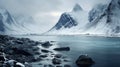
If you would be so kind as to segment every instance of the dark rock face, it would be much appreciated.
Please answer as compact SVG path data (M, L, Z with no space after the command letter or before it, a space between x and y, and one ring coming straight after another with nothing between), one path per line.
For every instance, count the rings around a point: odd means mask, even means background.
M78 23L67 13L63 13L60 18L58 22L51 30L54 29L58 30L62 28L62 27L66 28L70 28L78 25Z
M98 19L99 16L100 18L100 14L101 16L103 12L104 12L107 5L104 5L100 4L98 5L93 9L89 12L89 18L88 16L89 22L95 21L93 20Z
M68 47L61 47L59 48L54 48L54 50L59 51L70 51L70 48Z
M77 59L76 64L80 67L89 67L93 65L95 62L91 59L93 58L88 57L90 56L84 55L82 55Z

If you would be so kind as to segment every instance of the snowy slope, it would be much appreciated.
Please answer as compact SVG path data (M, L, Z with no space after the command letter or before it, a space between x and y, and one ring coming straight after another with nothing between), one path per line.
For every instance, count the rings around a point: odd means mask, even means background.
M61 17L59 21L58 22L49 32L46 33L49 34L98 34L98 35L100 34L107 35L105 34L110 35L118 35L120 32L120 0L112 0L107 4L99 4L94 7L93 8L93 9L88 12L86 12L77 4L78 5L74 7L72 12L63 13L62 15L65 14L66 14L66 15L71 17L71 21L72 20L75 20L71 22L73 23L75 23L70 26L72 27L65 27L65 25L59 25L62 23L60 22L67 24L65 23L69 24L71 23L70 21L68 18L67 20L69 20L69 21L65 21L64 19L61 19L62 18L67 18L62 16ZM57 26L60 26L58 25L62 26L58 29L57 30ZM75 24L76 22L76 25L73 25Z

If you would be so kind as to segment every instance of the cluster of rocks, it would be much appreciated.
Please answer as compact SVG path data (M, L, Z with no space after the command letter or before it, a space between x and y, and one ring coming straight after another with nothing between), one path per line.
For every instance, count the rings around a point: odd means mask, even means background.
M37 53L38 53L39 48L36 46L40 44L40 42L34 41L27 38L18 38L12 37L5 35L0 35L0 53L4 53L4 57L8 60L7 61L5 60L1 60L0 66L1 65L2 67L3 63L13 62L11 63L15 63L19 64L16 62L19 62L25 64L26 62L30 62L38 60L33 56ZM15 61L10 61L13 60Z
M52 51L48 49L52 46L53 46L50 41L42 42L34 41L27 38L20 38L12 37L5 35L0 35L0 67L32 67L32 66L34 67L34 65L32 65L32 62L39 62L38 66L39 65L43 65L40 67L71 67L71 65L67 63L70 62L71 62L69 58L60 53L59 52L64 51L70 51L70 48L68 47L61 47L53 48ZM77 60L76 63L78 66L79 67L88 67L95 63L94 62L91 58L85 55L81 55ZM50 63L46 64L48 63L40 63L43 61L50 61ZM54 51L58 51L57 55L55 52L54 54Z
M55 53L47 49L53 45L53 43L52 45L49 41L43 42L34 41L27 38L21 38L11 37L7 35L0 35L0 53L3 54L4 52L4 57L3 55L1 56L0 57L1 61L0 59L0 67L5 67L3 66L7 67L7 65L11 65L11 64L15 67L17 67L13 65L16 65L17 63L17 65L21 63L21 67L30 67L33 65L28 63L35 62L39 62L43 60L45 60L45 58L50 57L53 59L48 59L46 60L51 60L51 61L53 65L44 65L44 67L49 67L54 66L58 64L59 64L57 67L59 67L59 65L62 64L63 61L62 56L61 54L53 54ZM61 47L59 48L55 48L52 50L59 51L68 51L71 49L68 47ZM40 46L44 48L37 47ZM66 65L64 66L69 66L67 65ZM49 55L50 54L52 55ZM6 59L8 60L5 60Z
M65 51L70 51L70 48L68 47L57 47L52 49L52 51L51 51L48 49L54 45L52 44L48 41L44 42L40 45L45 49L40 49L41 51L41 53L39 57L44 60L41 61L46 61L50 60L51 61L47 64L48 63L44 64L40 63L42 66L43 67L72 67L68 64L63 64L69 62L71 61L67 58L67 57L62 54L58 53L60 54L56 53L58 54L54 53L54 51L60 51L58 52Z

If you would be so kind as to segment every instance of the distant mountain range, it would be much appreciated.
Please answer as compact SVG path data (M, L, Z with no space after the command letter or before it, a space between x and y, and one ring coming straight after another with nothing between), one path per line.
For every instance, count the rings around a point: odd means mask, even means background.
M29 18L30 21L26 20L27 21L23 20L23 22L20 18L19 20L13 17L10 13L8 13L10 12L5 9L0 8L0 34L26 34L31 32L31 30L29 28L31 23L35 21L32 21L32 18ZM26 22L30 22L28 23L26 25ZM25 18L25 17L24 16L24 18ZM24 22L25 22L25 23L24 24Z
M112 0L107 4L97 4L94 8L93 6L92 10L88 11L83 10L83 8L78 4L77 4L74 6L72 11L70 12L66 12L62 14L61 15L60 19L58 20L57 24L44 34L56 35L60 35L64 34L66 35L71 34L75 35L76 34L100 34L115 35L119 35L120 33L120 0ZM15 18L5 9L0 9L0 34L29 34L33 33L34 34L33 30L36 30L31 28L33 28L33 24L34 20L31 18L30 18L25 22L30 22L28 23L23 23L26 21L22 21Z
M59 20L55 26L46 33L47 34L55 34L53 35L57 34L55 35L60 34L108 34L106 35L111 34L109 35L119 34L120 32L120 0L112 0L107 4L99 4L94 7L93 8L93 9L88 12L85 12L81 7L79 4L76 4L71 12L66 12L62 14Z

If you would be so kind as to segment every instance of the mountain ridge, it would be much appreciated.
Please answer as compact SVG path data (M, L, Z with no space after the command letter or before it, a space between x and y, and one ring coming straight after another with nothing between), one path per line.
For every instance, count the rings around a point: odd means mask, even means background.
M77 34L75 33L76 31L78 35L78 33L81 34L87 34L85 33L94 34L114 34L112 35L117 34L119 34L120 32L120 19L119 21L120 16L119 11L120 13L120 1L118 0L112 0L107 4L98 4L94 7L93 8L93 9L89 11L88 16L86 18L88 17L87 21L84 22L84 21L80 21L83 20L84 20L84 18L80 20L78 21L75 19L77 18L81 16L81 15L84 16L82 12L80 15L79 12L74 12L74 10L72 14L72 12L68 14L73 17L71 18L74 18L75 22L76 20L78 24L75 26L73 27L78 27L78 30L75 31L75 29L71 29L70 27L67 31L64 27L64 29L61 30L62 31L58 30L60 33L60 35L63 30L64 30L65 33L63 34L73 33L71 34ZM85 28L82 28L78 25L82 25L83 22L86 23L85 22L86 22L87 23L82 26ZM73 15L73 13L75 13L79 15ZM69 30L72 31L72 32L66 32ZM57 29L56 31L55 29L53 30L57 32ZM85 10L81 10L79 11L83 11ZM74 33L73 32L74 31Z

